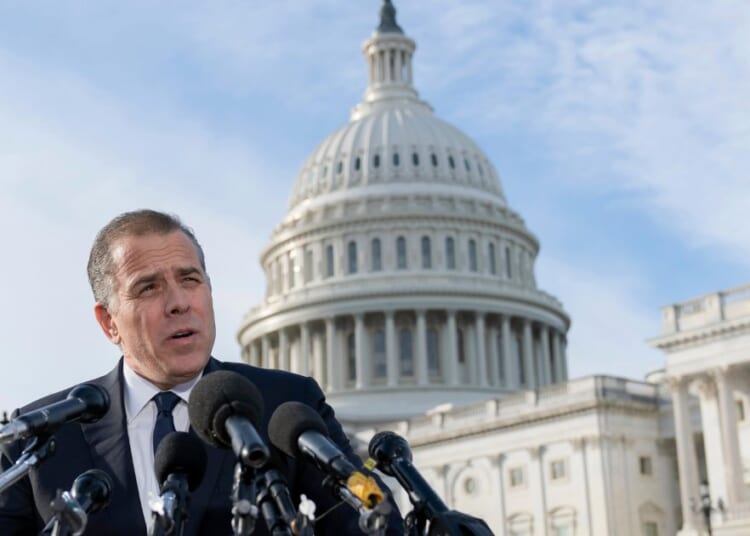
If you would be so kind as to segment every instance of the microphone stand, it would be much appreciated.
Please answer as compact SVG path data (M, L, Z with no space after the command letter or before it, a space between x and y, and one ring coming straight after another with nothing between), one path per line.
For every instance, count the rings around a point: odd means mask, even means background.
M170 473L162 487L162 493L158 500L152 502L152 516L154 523L149 536L160 536L169 535L182 536L184 527L184 523L188 515L189 490L185 478L178 478Z
M0 494L19 480L26 476L32 468L36 468L45 460L55 452L55 441L54 436L41 435L34 438L27 448L26 447L14 465L0 475Z
M88 520L87 513L68 491L62 491L58 489L55 498L51 504L53 511L53 516L49 521L41 533L42 535L59 536L78 536L82 534L86 527Z
M264 486L258 491L257 500L269 531L274 536L293 536L292 531L281 515L280 511L272 497L269 488Z
M333 477L329 475L323 481L323 486L328 488L334 495L345 502L359 513L359 527L365 534L374 534L378 536L385 535L391 508L390 504L386 501L381 502L371 509L367 509L362 501L349 490L346 486L341 484Z
M232 496L233 501L232 512L232 527L234 536L249 536L254 530L259 511L256 502L257 495L254 470L238 461L235 466L234 475L234 480Z

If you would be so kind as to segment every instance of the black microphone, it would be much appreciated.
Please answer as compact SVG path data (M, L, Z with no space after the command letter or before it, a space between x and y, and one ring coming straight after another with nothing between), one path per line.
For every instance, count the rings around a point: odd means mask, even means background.
M64 532L68 532L74 536L83 534L88 522L88 514L99 511L109 504L112 490L112 483L108 474L98 469L92 469L81 474L74 481L70 491L59 492L52 502L52 507L55 514L43 530L42 534L52 534Z
M9 442L33 436L51 433L66 422L73 421L88 423L97 421L108 411L110 403L109 395L105 389L92 384L81 384L71 390L66 399L47 405L14 418L11 422L0 428L0 443Z
M269 421L268 433L272 444L291 458L305 458L312 461L320 470L341 482L346 483L346 487L370 509L384 500L383 492L372 477L362 474L329 438L328 430L322 418L314 409L300 402L291 401L282 404L275 410Z
M418 508L423 508L430 520L441 513L449 511L447 507L412 464L412 454L407 441L399 435L389 431L378 432L371 440L368 449L370 458L376 462L376 467L385 474L396 478L401 485L407 492L412 503Z
M154 524L150 536L169 534L180 535L189 511L189 493L197 489L203 478L207 463L207 455L202 442L193 435L183 432L170 432L159 444L155 456L154 468L157 479L161 484L160 497L152 506Z
M262 467L269 458L269 450L256 430L262 422L264 407L262 395L251 381L238 373L230 371L218 371L206 375L196 384L190 394L188 408L191 425L201 439L217 448L232 448L240 462L247 467Z

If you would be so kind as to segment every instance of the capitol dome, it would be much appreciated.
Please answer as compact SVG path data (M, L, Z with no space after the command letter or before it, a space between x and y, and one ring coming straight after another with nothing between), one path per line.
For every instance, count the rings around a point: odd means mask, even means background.
M570 322L559 301L537 288L533 265L540 246L519 215L508 206L495 168L478 145L458 129L435 116L413 87L412 59L416 44L397 25L394 6L386 0L381 8L379 25L362 47L370 76L363 101L353 108L349 122L324 139L305 161L293 187L288 211L260 256L266 279L266 300L246 314L238 333L243 357L249 364L310 375L320 383L343 423L370 423L410 417L447 404L459 405L566 380L565 338Z

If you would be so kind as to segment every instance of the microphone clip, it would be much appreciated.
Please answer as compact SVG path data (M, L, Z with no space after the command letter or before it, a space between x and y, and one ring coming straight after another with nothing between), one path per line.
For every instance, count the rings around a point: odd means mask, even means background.
M39 435L34 437L18 459L12 466L0 475L0 494L28 474L32 468L36 468L55 452L56 444L54 436L50 435Z

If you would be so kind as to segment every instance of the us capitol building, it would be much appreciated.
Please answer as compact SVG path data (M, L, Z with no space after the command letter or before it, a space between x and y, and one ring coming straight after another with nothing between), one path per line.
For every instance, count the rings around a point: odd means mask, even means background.
M430 105L420 99L413 83L412 61L416 45L398 25L392 3L384 1L378 26L362 47L369 79L363 100L352 109L349 122L323 140L304 163L292 190L289 210L261 254L267 290L264 302L244 316L238 335L243 359L251 364L309 375L320 383L357 448L364 455L370 436L386 428L404 436L412 446L415 464L449 507L484 518L497 534L563 536L707 534L705 514L717 535L750 534L748 393L750 388L750 286L714 294L664 308L662 334L649 342L666 353L665 368L641 381L599 375L569 380L565 340L571 321L559 300L537 287L533 269L540 243L508 203L493 163L467 135L435 116ZM411 509L406 495L396 492L403 513Z

